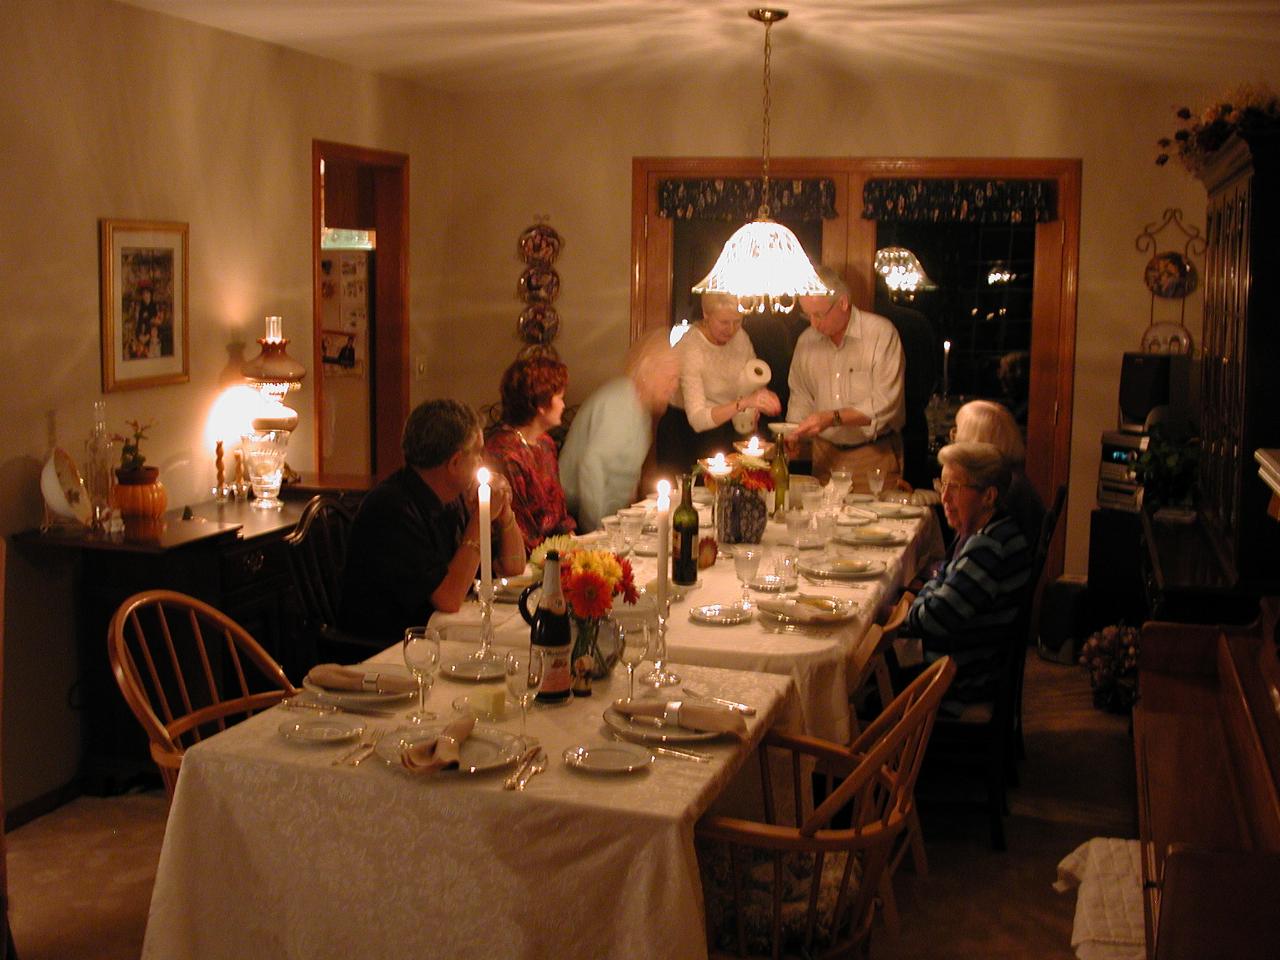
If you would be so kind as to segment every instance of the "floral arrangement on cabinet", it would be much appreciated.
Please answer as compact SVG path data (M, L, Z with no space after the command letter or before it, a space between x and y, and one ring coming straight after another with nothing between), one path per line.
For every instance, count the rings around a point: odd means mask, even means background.
M1193 176L1199 174L1212 154L1222 147L1233 133L1280 126L1280 97L1265 83L1238 85L1220 99L1206 106L1197 114L1184 105L1175 111L1180 124L1172 137L1164 137L1157 141L1162 151L1156 157L1157 165L1165 165L1174 155Z
M1139 632L1137 628L1120 624L1108 626L1093 634L1086 640L1078 662L1089 675L1095 707L1117 713L1128 713L1137 699L1138 652Z

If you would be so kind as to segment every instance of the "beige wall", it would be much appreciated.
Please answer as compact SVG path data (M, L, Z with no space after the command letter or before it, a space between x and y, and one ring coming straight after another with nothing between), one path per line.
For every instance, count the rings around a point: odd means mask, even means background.
M283 314L291 352L311 367L311 145L313 137L411 154L412 315L426 317L444 242L442 197L448 193L450 116L437 100L412 87L267 45L101 0L4 0L6 35L0 66L0 203L6 225L0 229L0 328L8 364L0 383L0 534L33 527L40 521L38 471L52 441L79 455L100 390L97 224L100 217L187 221L190 228L190 383L106 395L109 425L121 431L127 418L155 420L148 460L160 466L172 506L207 499L214 469L203 427L234 348L260 337L265 313ZM4 743L6 801L13 807L67 781L76 767L77 717L64 705L76 668L68 559L10 549ZM290 461L306 471L314 464L312 432L306 427L295 435ZM293 401L307 426L313 422L310 384Z

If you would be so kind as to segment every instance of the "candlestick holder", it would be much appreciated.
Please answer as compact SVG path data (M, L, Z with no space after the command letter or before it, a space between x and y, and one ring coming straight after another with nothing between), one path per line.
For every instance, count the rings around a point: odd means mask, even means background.
M669 616L669 598L658 611L658 627L655 647L653 653L654 668L641 678L641 683L658 688L679 685L682 679L676 674L668 670L666 660L667 650L666 641L667 623Z
M480 646L471 656L471 660L476 663L483 664L498 662L503 659L493 650L493 643L494 633L492 620L493 608L493 599L491 589L487 597L482 586L478 595L481 611Z

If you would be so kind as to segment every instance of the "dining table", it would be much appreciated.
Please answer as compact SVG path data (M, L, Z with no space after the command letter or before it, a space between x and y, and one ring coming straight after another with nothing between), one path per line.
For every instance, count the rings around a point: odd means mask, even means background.
M797 540L784 523L770 519L759 544L720 545L715 563L700 572L696 586L673 591L666 627L666 658L675 662L791 676L796 685L803 733L848 744L855 729L846 682L849 658L871 624L894 604L901 590L923 569L943 556L941 529L934 509L924 505L866 501L856 494L856 502L846 504L830 538L808 533ZM833 623L780 623L759 611L744 619L698 615L710 606L728 607L741 601L742 587L736 576L732 554L735 549L754 547L763 553L756 581L775 574L782 557L795 557L797 570L785 596L822 596L846 604L847 616ZM492 607L492 642L500 648L528 644L530 631L516 604L519 590L498 587ZM623 546L638 585L652 595L657 571L653 532ZM455 637L477 638L480 628L481 606L473 600L456 613L435 613L431 622ZM866 570L832 576L812 575L834 560L867 561ZM777 597L772 580L768 590L749 590L752 603ZM882 542L858 542L859 531L871 529L883 533ZM599 531L577 541L598 548L607 542ZM704 535L712 536L709 507L700 508ZM655 500L633 505L652 514ZM513 582L520 585L532 579L529 573Z
M719 798L769 728L798 730L801 722L791 676L678 663L674 666L705 694L751 706L742 737L678 731L677 742L655 742L671 729L643 727L624 742L605 715L627 688L622 668L595 684L592 695L529 709L526 730L544 749L548 766L521 790L504 789L504 781L524 751L519 710L508 702L500 720L485 713L467 740L487 747L477 772L409 773L398 760L408 726L416 695L378 701L379 716L362 713L365 703L336 697L343 710L325 715L306 707L275 706L192 746L182 763L161 852L142 955L153 960L267 957L316 960L358 957L525 958L705 958L707 950L693 825ZM426 702L442 722L463 715L481 701L491 708L502 680L464 682L453 678L477 651L475 643L443 641L440 670ZM568 759L593 750L607 757L612 746L641 756L634 764L577 768ZM361 666L367 671L404 672L397 646ZM357 739L366 742L382 734L372 755L358 766L339 761ZM300 720L315 716L324 736L297 738ZM668 748L704 755L705 762L652 750ZM668 692L648 690L643 696L665 701Z

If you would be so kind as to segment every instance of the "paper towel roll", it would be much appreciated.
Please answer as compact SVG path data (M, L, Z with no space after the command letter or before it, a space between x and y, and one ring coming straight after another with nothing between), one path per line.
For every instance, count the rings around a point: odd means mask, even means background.
M737 383L737 392L740 397L768 385L772 376L770 366L758 357L747 362L739 375ZM748 434L754 429L756 421L756 413L753 407L734 413L732 420L735 431L740 434Z

